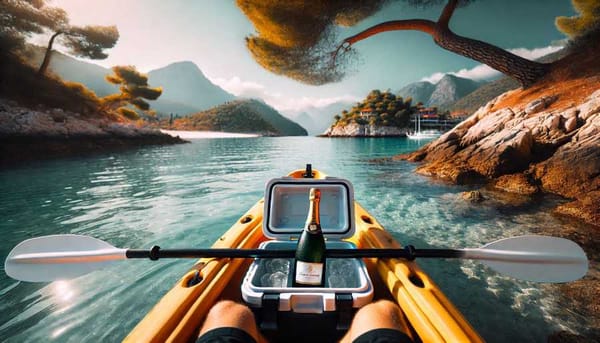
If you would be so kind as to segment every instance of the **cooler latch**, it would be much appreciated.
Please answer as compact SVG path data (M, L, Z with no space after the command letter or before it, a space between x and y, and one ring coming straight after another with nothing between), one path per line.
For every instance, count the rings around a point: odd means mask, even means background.
M353 318L353 299L352 294L336 294L336 309L338 313L338 320L336 329L339 331L346 331L349 329L351 322Z
M267 293L262 296L262 307L260 327L261 330L277 330L277 314L278 312L280 299L279 294L269 294Z

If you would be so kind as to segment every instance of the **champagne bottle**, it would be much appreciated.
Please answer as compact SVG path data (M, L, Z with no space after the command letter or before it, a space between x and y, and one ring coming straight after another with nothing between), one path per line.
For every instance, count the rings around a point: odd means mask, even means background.
M309 194L309 209L305 226L298 243L295 256L294 271L294 278L293 287L324 287L325 273L325 242L320 223L319 209L321 193L319 189L311 188Z

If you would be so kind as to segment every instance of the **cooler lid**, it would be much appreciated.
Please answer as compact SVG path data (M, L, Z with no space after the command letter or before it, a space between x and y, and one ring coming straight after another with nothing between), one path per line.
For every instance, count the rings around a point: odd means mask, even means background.
M353 187L349 181L344 179L329 177L321 179L283 177L270 180L266 186L264 207L263 232L266 237L278 240L288 240L299 237L304 227L307 217L309 206L309 188L317 188L321 190L320 213L321 228L326 238L331 239L341 239L350 237L355 233Z

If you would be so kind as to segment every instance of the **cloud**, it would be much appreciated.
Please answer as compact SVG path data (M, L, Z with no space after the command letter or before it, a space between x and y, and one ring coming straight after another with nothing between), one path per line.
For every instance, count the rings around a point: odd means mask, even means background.
M282 93L269 91L264 85L251 81L243 81L237 75L229 79L221 78L212 78L211 81L222 88L238 97L257 98L261 99L266 103L279 111L300 112L312 108L318 108L327 106L337 102L355 102L360 100L359 97L347 94L333 97L304 97L296 98L285 96Z
M231 93L237 96L248 96L248 94L260 94L266 91L263 85L254 82L246 81L242 81L239 77L235 76L232 79L218 78L211 79L212 82Z
M480 64L470 69L462 69L458 71L443 73L437 72L427 77L422 78L421 81L427 81L432 83L436 83L446 74L451 74L459 77L477 80L486 80L501 75L501 73L484 64ZM560 45L552 45L546 47L530 49L522 48L510 49L509 51L519 56L529 59L536 59L564 48Z

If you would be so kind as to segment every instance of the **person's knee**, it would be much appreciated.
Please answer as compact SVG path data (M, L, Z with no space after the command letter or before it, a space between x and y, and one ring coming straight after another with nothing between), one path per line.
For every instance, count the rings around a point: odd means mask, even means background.
M393 302L386 300L380 300L369 304L365 306L358 311L355 316L355 321L362 321L366 320L369 321L374 318L387 318L391 319L395 323L401 323L401 312L399 306Z
M215 318L219 319L230 318L237 318L244 319L248 318L253 319L254 317L252 311L246 306L235 302L230 300L223 300L214 305L210 310L206 318Z
M201 334L214 329L224 327L233 327L241 329L247 332L257 339L258 336L254 316L251 310L244 305L228 300L223 300L214 305L208 313L200 332Z

